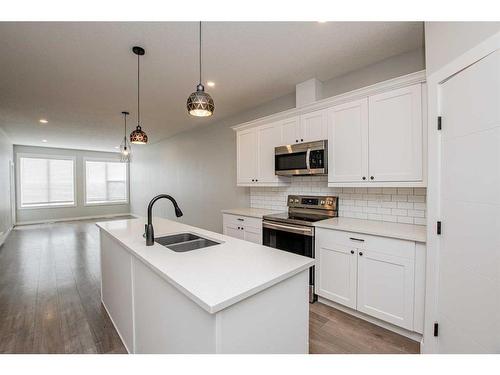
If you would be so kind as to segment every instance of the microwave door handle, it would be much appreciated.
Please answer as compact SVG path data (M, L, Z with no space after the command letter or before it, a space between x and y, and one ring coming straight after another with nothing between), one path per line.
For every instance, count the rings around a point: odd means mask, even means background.
M311 150L309 147L306 152L306 169L308 170L312 169L310 167L310 154Z

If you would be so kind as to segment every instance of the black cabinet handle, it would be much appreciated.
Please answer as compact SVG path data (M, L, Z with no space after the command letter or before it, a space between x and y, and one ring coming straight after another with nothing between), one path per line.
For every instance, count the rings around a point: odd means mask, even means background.
M240 228L241 227L237 227L238 231Z
M258 179L255 179L256 182L258 182Z
M351 250L350 253L353 254L354 254L354 250Z
M358 253L360 254L358 255L363 256L363 253L361 252Z
M298 139L296 139L296 143L300 142L298 140Z
M244 221L244 219L242 218L237 218L238 221Z
M366 177L364 176L363 175L362 180L366 180Z
M301 142L303 142L303 139L301 139Z
M373 180L374 180L374 176L370 176L370 179Z
M244 228L242 227L239 229L244 230Z
M350 240L362 242L364 242L364 239L354 238L355 237L350 237Z

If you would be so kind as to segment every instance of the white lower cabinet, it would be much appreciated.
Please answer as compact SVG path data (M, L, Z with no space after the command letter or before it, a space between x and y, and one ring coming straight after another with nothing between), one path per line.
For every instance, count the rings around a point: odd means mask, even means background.
M254 218L229 214L223 214L223 234L236 238L259 244L262 244L262 219L258 218Z
M354 309L356 308L356 303L357 263L357 257L354 249L332 242L323 241L316 249L316 257L318 264L316 276L316 293L321 296Z
M410 331L422 333L423 315L423 284L424 277L425 247L412 241L402 240L320 228L316 228L316 292L319 296ZM416 248L420 251L416 257Z

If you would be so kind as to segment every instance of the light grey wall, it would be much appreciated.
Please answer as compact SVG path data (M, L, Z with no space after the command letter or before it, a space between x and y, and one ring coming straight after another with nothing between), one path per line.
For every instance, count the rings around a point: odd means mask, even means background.
M380 82L425 69L425 50L421 48L403 54L397 55L373 64L366 67L346 74L327 81L323 82L323 97L326 98Z
M133 148L133 159L130 166L131 179L131 213L145 215L148 201L155 195L161 193L171 194L178 202L184 212L184 216L179 221L210 230L222 232L222 219L221 208L250 207L250 189L236 187L236 138L231 126L295 107L295 92L287 95L209 126L204 126L201 120L199 128L153 144ZM385 60L355 72L324 82L324 94L331 96L395 77L424 69L424 61L423 50L417 50ZM153 215L170 218L175 218L171 203L163 200L157 203Z
M84 206L84 157L103 158L119 158L116 153L97 152L91 151L27 146L14 145L15 160L18 153L46 154L55 155L74 156L76 159L75 169L76 175L76 197L77 207L71 207L48 208L34 209L16 209L16 222L19 224L37 221L46 221L82 217L99 216L126 213L130 212L129 204L90 206Z
M500 32L500 22L425 22L425 41L427 74L430 75L448 63L490 36Z
M12 226L11 203L10 172L10 165L13 159L13 146L6 135L0 127L0 245L2 244L6 234Z

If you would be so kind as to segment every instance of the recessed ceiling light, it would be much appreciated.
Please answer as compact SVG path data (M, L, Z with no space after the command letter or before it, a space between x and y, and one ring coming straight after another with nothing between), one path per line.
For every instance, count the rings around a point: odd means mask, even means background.
M212 81L207 81L207 86L212 87L216 86L214 85L216 84Z
M45 139L42 140L43 143L47 143L47 140Z
M46 119L40 119L39 122L43 124L47 124L48 122L48 120Z

